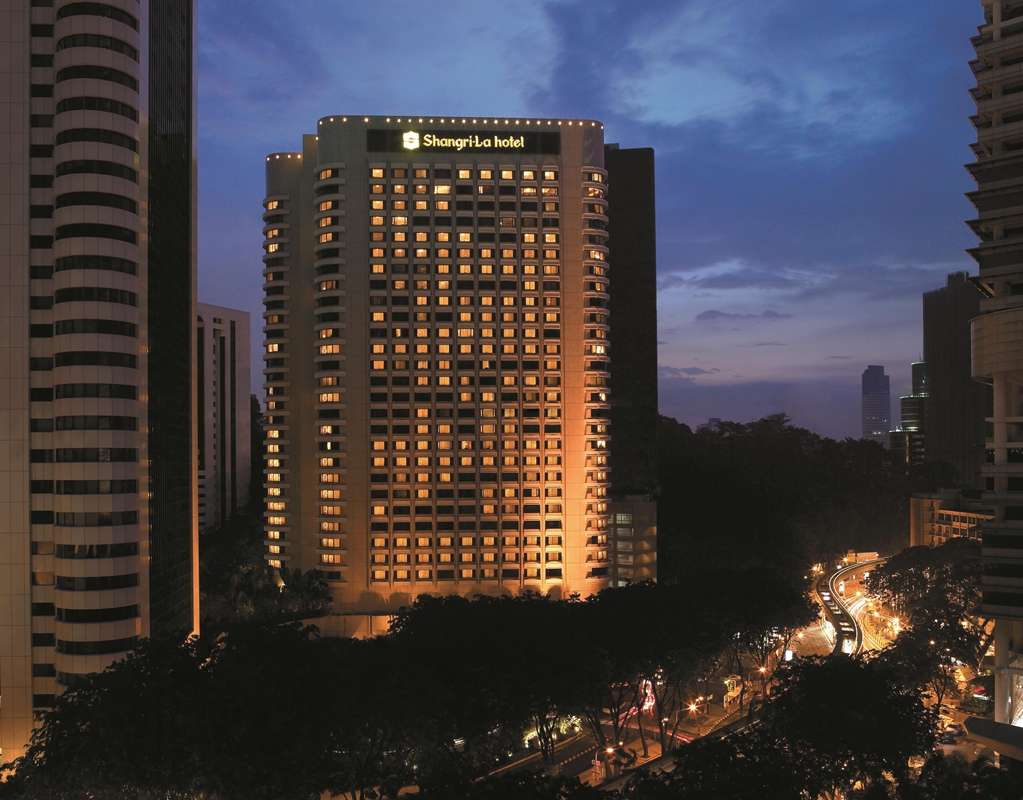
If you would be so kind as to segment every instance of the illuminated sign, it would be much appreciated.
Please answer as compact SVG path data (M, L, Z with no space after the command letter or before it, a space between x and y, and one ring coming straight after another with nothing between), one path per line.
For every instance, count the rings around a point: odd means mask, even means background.
M463 132L449 131L410 131L371 129L367 131L367 152L401 152L407 150L435 153L515 153L545 155L560 155L560 132L520 132L486 131Z

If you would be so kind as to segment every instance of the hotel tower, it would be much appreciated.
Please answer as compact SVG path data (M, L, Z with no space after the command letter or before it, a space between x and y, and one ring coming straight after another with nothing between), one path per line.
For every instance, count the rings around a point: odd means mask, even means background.
M606 175L602 124L591 120L338 116L319 119L316 134L305 135L302 150L268 155L264 219L266 558L274 568L322 570L333 589L341 633L360 634L384 630L387 616L419 594L595 593L609 582L609 339Z
M191 0L103 0L99 2L1 0L0 11L0 315L0 757L3 764L21 755L32 731L34 710L47 708L62 688L124 656L141 637L193 631L198 623L192 346L195 290L194 8Z

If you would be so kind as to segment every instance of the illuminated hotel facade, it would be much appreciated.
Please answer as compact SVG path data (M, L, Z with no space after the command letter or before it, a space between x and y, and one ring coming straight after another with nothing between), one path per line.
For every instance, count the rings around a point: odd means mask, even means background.
M389 615L421 594L594 593L609 584L609 317L606 177L602 125L594 120L336 117L321 118L315 134L304 136L302 151L268 155L264 221L266 558L273 567L322 570L333 588L343 634L381 631Z
M0 374L0 672L0 764L21 756L35 723L34 712L49 707L63 688L123 657L142 638L195 630L198 618L192 341L195 312L195 159L193 71L194 7L190 0L105 0L93 3L5 0L0 6L0 47L6 67L0 78Z

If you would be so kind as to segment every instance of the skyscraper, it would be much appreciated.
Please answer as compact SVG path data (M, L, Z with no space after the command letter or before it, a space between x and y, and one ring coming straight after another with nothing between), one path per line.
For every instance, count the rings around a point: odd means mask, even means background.
M928 391L925 405L928 424L926 458L930 461L942 461L956 468L961 486L974 489L982 487L980 471L984 459L985 419L991 412L991 386L973 380L970 363L970 321L980 314L981 293L964 272L948 274L946 286L923 294L923 354L927 367Z
M1023 98L1018 64L1023 61L1023 19L1019 18L1019 9L1002 0L984 0L984 24L972 41L978 58L970 63L978 83L973 92L978 112L972 119L979 138L972 148L978 160L967 167L979 186L968 195L979 215L968 223L979 236L979 246L969 251L979 264L979 275L973 282L985 294L980 303L980 315L971 322L972 377L992 387L992 429L986 444L986 458L981 470L985 492L983 499L993 505L994 520L984 522L982 556L985 563L981 616L995 619L995 721L1019 725L1023 718L1023 706L1018 699L1023 693L1023 659L1019 655L1023 632L1023 575L1018 564L1023 563L1023 460L1019 444L1023 439L1023 323L1023 218L1019 215L1023 190L1023 134L1018 123L1023 117Z
M658 489L657 435L659 422L657 370L656 210L654 152L651 148L621 149L614 144L605 146L605 166L608 172L609 226L613 261L617 278L609 305L616 355L610 377L611 425L615 440L612 470L611 580L614 586L656 578L657 505L653 495Z
M196 333L198 420L198 513L200 529L224 523L236 511L248 502L251 476L249 312L201 303L198 307Z
M928 394L928 389L926 372L927 366L925 362L915 362L911 365L912 373L912 394L900 397L900 418L901 430L907 434L907 449L906 458L907 464L920 464L925 460L926 454L927 427L926 420L926 405Z
M609 421L609 346L606 177L602 125L592 120L374 117L323 117L300 151L268 155L264 220L267 560L272 566L324 570L348 634L384 628L388 615L420 593L498 594L531 590L589 595L608 583Z
M862 376L862 438L874 440L888 448L889 442L889 431L891 427L891 418L889 376L885 375L883 366L872 365L867 367Z
M34 709L47 707L61 688L123 656L142 637L196 629L198 620L192 336L195 307L195 155L193 74L194 6L183 0L95 3L6 0L0 9L0 41L6 67L0 81L0 278L4 285L0 335L4 391L0 393L0 517L0 762L19 757L30 736Z

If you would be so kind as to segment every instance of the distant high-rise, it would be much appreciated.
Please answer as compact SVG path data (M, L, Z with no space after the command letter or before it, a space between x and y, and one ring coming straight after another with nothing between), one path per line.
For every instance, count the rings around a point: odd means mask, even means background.
M948 275L946 287L923 293L923 353L927 368L928 389L926 403L927 430L926 460L947 462L957 470L960 484L967 488L982 488L980 469L984 459L985 419L991 412L991 387L972 379L970 359L970 320L980 315L981 293L968 278L968 272L957 272Z
M616 357L610 376L610 413L615 442L611 475L612 504L611 578L613 586L656 578L656 501L652 498L658 487L657 433L659 424L657 368L656 249L656 218L654 152L651 148L623 149L614 144L605 147L604 165L608 172L609 230L617 280L609 304Z
M977 57L970 65L978 81L973 93L978 112L971 118L977 131L977 142L971 146L978 160L967 167L977 182L977 190L966 195L977 209L977 218L967 222L980 238L978 246L969 251L979 264L979 275L973 282L983 293L979 315L971 323L972 376L992 388L991 432L985 444L986 457L981 468L985 500L993 505L993 519L983 523L982 617L995 620L995 692L994 715L997 722L1019 725L1023 719L1023 673L1020 668L1020 651L1023 634L1023 474L1020 443L1023 439L1023 304L1023 133L1023 97L1020 64L1023 60L1023 20L1018 3L1005 0L983 0L984 23L972 40Z
M249 312L200 303L198 307L196 345L197 357L199 505L199 529L223 523L249 500L251 465Z
M889 432L891 428L891 412L889 376L885 375L883 366L870 365L862 374L862 438L873 440L888 448L889 442Z
M49 707L63 688L123 657L143 637L192 632L198 625L197 538L193 328L196 310L194 0L111 0L107 2L4 0L0 17L0 162L0 279L3 301L0 311L0 519L0 763L20 757L32 731L35 710Z
M907 444L906 460L908 464L919 464L925 461L927 432L926 415L926 404L928 393L925 362L914 362L912 366L912 394L900 397L900 412L901 430L907 434Z

